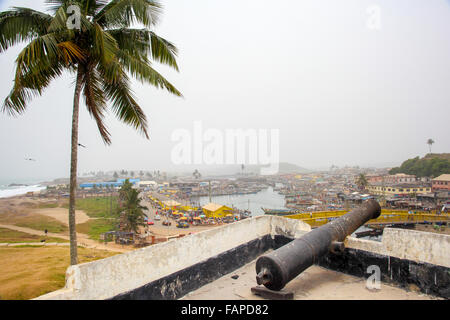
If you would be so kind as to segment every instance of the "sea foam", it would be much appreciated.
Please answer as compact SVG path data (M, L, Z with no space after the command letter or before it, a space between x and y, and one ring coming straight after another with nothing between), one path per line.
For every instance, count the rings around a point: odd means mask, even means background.
M20 195L26 194L28 192L35 192L46 189L46 187L41 185L31 185L29 186L9 187L4 189L0 189L0 198L5 198Z

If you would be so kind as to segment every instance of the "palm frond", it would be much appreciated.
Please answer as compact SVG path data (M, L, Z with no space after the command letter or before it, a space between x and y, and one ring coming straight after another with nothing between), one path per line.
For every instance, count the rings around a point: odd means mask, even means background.
M49 85L52 80L62 75L64 67L57 58L51 61L49 60L45 63L42 62L38 63L33 63L27 66L27 68L22 68L18 65L16 69L16 73L14 86L8 97L6 98L2 107L2 111L14 116L22 113L25 111L27 103L34 97L42 94L43 90Z
M112 0L101 10L98 13L93 19L101 25L108 28L119 27L126 27L130 26L134 23L140 23L146 27L149 27L158 23L159 17L162 11L162 6L157 1L149 0Z
M96 122L98 129L103 140L105 144L111 144L110 134L107 128L104 123L104 114L107 106L105 97L104 93L102 89L101 80L98 72L95 68L93 64L89 64L82 74L83 74L83 78L82 82L83 86L83 95L85 99L85 103L90 114Z
M116 41L114 37L112 37L109 33L104 31L99 24L95 23L94 27L93 40L93 50L95 55L97 59L101 60L103 64L107 64L113 60L116 55L118 50L118 46Z
M50 15L31 9L19 7L15 7L11 10L0 13L0 53L12 46L23 41L33 40L37 37L45 34L52 19Z
M107 30L112 36L116 39L120 49L134 56L139 56L142 60L150 54L153 60L168 65L178 71L179 70L176 59L178 51L174 44L157 35L153 32L145 29L131 29L123 28L119 29Z
M124 66L128 72L137 79L144 83L145 82L150 84L158 88L165 89L171 93L177 96L181 97L182 95L173 85L160 74L155 70L151 67L150 63L141 60L129 55L122 51L118 52L118 57L120 61Z
M55 12L56 12L62 7L65 9L69 6L73 4L77 4L78 5L80 1L78 0L45 0L45 3L50 11Z
M66 6L62 6L57 9L53 18L52 19L50 24L48 28L48 32L69 31L73 33L76 30L72 30L67 27L67 23L69 19L69 15L68 15ZM81 32L91 31L92 27L92 24L86 17L83 13L80 17L80 22Z
M66 8L71 5L74 4L78 5L83 13L89 16L93 16L106 5L110 2L107 0L46 0L45 2L50 10L54 12L58 11L62 7Z
M71 64L75 64L79 62L83 62L87 59L87 55L85 51L78 46L77 44L72 41L66 41L58 43L58 47L60 50L66 64L66 65Z
M116 76L114 82L103 81L103 91L107 99L111 101L112 105L111 107L117 118L127 124L139 131L148 139L149 137L147 130L147 120L145 114L136 101L130 87L130 81L125 72L121 68L119 63L110 63L107 67L99 65L98 68L100 75L104 79L110 77L111 73L121 74L121 76Z

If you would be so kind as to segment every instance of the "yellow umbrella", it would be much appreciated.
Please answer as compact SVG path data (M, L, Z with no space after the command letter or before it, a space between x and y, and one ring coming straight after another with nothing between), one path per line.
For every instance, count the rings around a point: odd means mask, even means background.
M197 220L201 220L201 218L199 217L194 217L193 219Z
M186 217L182 217L178 220L187 220L187 218Z

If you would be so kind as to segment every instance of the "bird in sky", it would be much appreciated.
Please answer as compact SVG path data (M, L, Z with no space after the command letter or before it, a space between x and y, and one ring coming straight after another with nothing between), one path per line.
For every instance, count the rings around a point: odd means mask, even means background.
M25 158L26 161L37 161L35 159L29 158Z
M78 142L78 146L80 146L84 148L85 148L87 147L83 145L79 143Z

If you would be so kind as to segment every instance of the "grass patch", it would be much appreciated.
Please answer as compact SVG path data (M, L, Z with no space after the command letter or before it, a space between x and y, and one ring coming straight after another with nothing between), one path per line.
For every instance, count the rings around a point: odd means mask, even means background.
M83 233L88 235L90 239L96 240L100 240L100 234L110 231L114 229L114 225L113 220L109 219L93 219L81 224L77 224L76 228L78 233Z
M39 242L44 239L48 242L57 242L59 243L64 242L68 242L67 240L58 238L48 237L43 236L33 235L26 233L9 229L4 228L0 228L0 243L24 243Z
M94 198L84 198L76 200L76 210L83 210L89 217L94 218L105 218L111 216L110 212L116 212L117 206L118 200L117 202L117 197L98 197ZM61 205L65 208L68 208L70 206L67 204Z
M0 299L11 300L18 300L31 299L44 294L63 288L65 284L65 273L67 268L70 264L70 252L68 247L0 247L0 280ZM78 248L78 255L80 263L88 262L109 257L118 253L107 251L83 248Z
M57 208L59 207L59 203L39 203L38 206L39 209L53 208Z
M18 217L14 224L14 225L33 229L43 231L43 233L45 229L52 233L60 233L68 231L68 227L63 223L53 218L42 215L37 214L33 214L28 216Z

